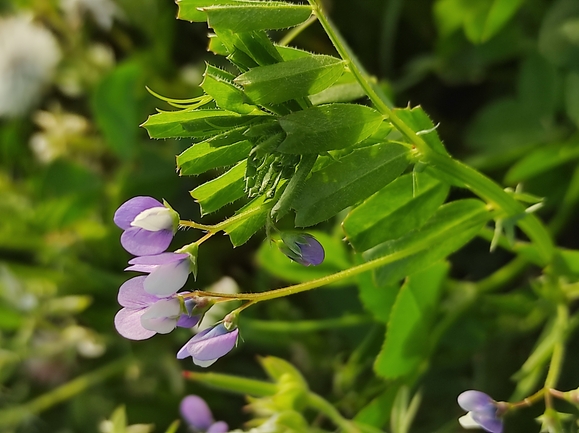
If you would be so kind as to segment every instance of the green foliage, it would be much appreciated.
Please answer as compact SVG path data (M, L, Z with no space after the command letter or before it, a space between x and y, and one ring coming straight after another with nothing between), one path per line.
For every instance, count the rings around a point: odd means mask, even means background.
M456 396L465 389L479 389L516 404L539 390L561 397L554 390L576 389L579 380L571 361L578 356L576 344L579 257L576 228L579 193L577 130L579 123L579 9L575 0L432 0L373 2L294 2L246 0L177 0L179 19L203 24L176 23L174 4L153 0L116 0L108 13L91 8L79 14L56 2L19 1L1 8L3 14L26 14L56 38L63 60L40 85L47 91L14 119L1 111L26 99L4 97L43 71L3 52L11 75L0 68L0 289L0 381L3 390L0 431L27 433L42 426L57 431L146 432L150 424L127 425L129 420L150 422L169 433L187 430L177 422L179 398L192 391L207 399L217 419L226 419L232 431L247 421L249 428L305 433L330 431L414 433L457 430ZM120 248L112 216L119 204L138 194L167 200L181 214L182 226L168 252L188 243L200 265L184 290L214 290L212 300L234 300L234 288L211 284L224 274L233 276L242 288L238 348L217 364L222 373L191 371L184 376L200 384L250 396L247 401L185 383L175 353L191 334L183 328L145 343L122 342L113 326L117 289L129 276L122 274L128 257ZM313 226L310 231L326 250L321 265L305 267L288 259L273 243L281 231ZM508 411L504 432L533 432L540 428L523 412ZM205 316L210 325L222 319L234 308L230 302L217 302ZM548 406L541 422L562 430L572 423ZM142 124L153 141L135 126L155 109L144 84L158 91L160 109ZM256 356L271 353L286 359L266 357L259 361L270 381L256 380ZM208 54L198 37L211 27ZM264 228L266 240L253 252ZM249 402L249 419L240 408ZM331 286L292 297L286 295Z

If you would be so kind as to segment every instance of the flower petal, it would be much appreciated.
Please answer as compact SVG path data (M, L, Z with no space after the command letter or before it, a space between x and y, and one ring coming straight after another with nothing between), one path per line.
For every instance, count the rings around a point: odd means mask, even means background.
M494 433L502 433L503 427L503 421L496 416L496 410L492 411L486 411L480 411L482 412L474 411L472 413L472 419L477 423L484 429L489 432Z
M472 418L472 414L473 413L469 412L468 413L458 419L459 422L461 426L465 429L479 429L481 428L479 424Z
M208 361L202 361L195 358L192 358L195 365L205 368L210 366L214 364L217 360L218 358L213 359Z
M232 350L235 346L237 341L239 330L237 329L230 332L210 338L199 340L189 346L189 352L193 358L194 361L207 361L214 360L223 356Z
M170 209L163 206L146 209L138 214L130 225L133 227L139 227L149 231L157 232L163 230L173 230L173 221Z
M186 314L182 314L177 321L177 327L187 328L191 328L197 325L201 316L197 316L199 315L190 316Z
M145 310L135 310L124 308L123 307L115 316L114 320L115 326L120 335L128 339L135 340L142 340L147 339L156 334L156 332L143 328L141 324L141 317Z
M218 421L210 426L207 430L206 433L225 433L229 432L229 429L228 424L223 421Z
M165 252L160 254L147 256L135 257L131 259L128 263L132 265L161 265L178 261L188 258L188 254L183 253Z
M473 390L469 390L460 394L457 399L458 403L462 409L469 411L482 411L486 410L490 407L495 408L496 412L496 406L495 402L491 397L484 393L479 391Z
M214 422L212 414L206 402L201 397L194 395L188 395L180 402L180 411L181 415L188 425L194 429L204 431L209 429Z
M149 274L144 283L145 291L154 295L163 297L172 295L184 286L188 278L190 271L190 264L189 260L181 260L183 261L170 263L158 266L154 271Z
M115 213L113 219L116 225L122 229L125 230L129 229L135 217L145 210L151 208L162 206L164 205L152 197L142 196L137 196L127 201L120 206Z
M146 329L154 331L161 334L166 334L175 329L178 317L180 313L180 305L178 299L172 298L174 299L161 299L146 309L144 313L141 317L141 325Z
M120 287L118 295L118 301L121 306L136 310L145 308L153 304L159 300L159 298L146 292L144 288L144 282L147 277L145 276L138 276L128 280Z
M154 232L149 231L136 227L131 227L123 232L121 236L121 243L125 250L134 255L140 256L155 255L161 253L167 249L173 237L173 232L169 230L165 230Z

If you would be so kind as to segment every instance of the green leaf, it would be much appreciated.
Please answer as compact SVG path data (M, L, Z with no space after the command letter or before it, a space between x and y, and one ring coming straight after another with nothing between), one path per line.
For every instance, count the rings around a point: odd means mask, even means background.
M554 271L555 275L560 276L564 276L570 279L576 280L579 276L579 251L577 250L558 249L556 252L551 265Z
M219 108L242 114L248 114L255 110L259 109L255 106L247 103L249 101L242 90L233 84L232 82L235 77L227 72L207 63L203 81L200 85L206 93L212 97Z
M240 3L240 0L175 0L178 7L178 11L177 18L183 20L195 22L204 22L207 20L207 16L204 11L199 9L217 5L230 5Z
M312 56L311 52L299 49L294 47L286 46L275 45L276 49L281 56L284 61L289 61Z
M524 0L478 0L470 2L472 5L469 13L466 17L464 24L465 33L468 39L474 43L482 43L488 40L501 30L517 11L521 6Z
M349 213L342 225L348 240L357 251L364 251L385 241L397 238L423 225L445 200L449 189L448 185L440 182L424 173L415 173L404 175L396 179Z
M197 175L214 168L228 166L234 164L247 157L253 145L249 141L245 140L227 146L217 147L212 147L210 141L205 141L195 144L177 156L177 165L180 175Z
M378 285L384 285L398 281L406 276L416 272L443 258L459 249L474 237L491 217L491 213L486 207L485 203L476 199L465 199L452 202L441 206L428 222L419 229L409 233L401 238L383 243L362 254L366 260L372 260L384 256L396 254L397 259L391 263L380 268L375 271L375 277Z
M284 61L268 36L264 31L256 31L236 33L229 30L220 30L218 34L223 40L226 46L229 45L230 54L228 59L244 71L259 65L263 66L270 65Z
M351 146L365 139L378 129L383 120L383 116L375 110L365 106L354 104L332 104L328 105L312 107L280 118L279 123L288 136L277 150L283 153L301 154L308 153L319 153L330 150L341 149Z
M180 420L174 420L169 426L165 432L166 433L177 433L179 425L180 425Z
M296 211L296 225L301 227L313 225L328 219L347 207L352 205L366 198L397 178L400 174L409 164L409 149L401 145L392 143L383 143L358 149L319 171L313 173L305 183L303 188L294 200L292 206Z
M310 100L313 105L318 105L339 102L348 102L365 97L365 91L358 82L353 73L347 70L333 85L309 97Z
M243 86L246 95L257 104L279 103L317 93L332 85L342 74L344 70L344 62L338 58L322 55L310 55L310 56L254 68L236 78L233 82Z
M186 137L201 138L221 134L226 131L242 125L246 125L258 118L265 118L261 116L250 115L246 116L242 116L237 113L223 110L207 109L205 110L163 112L150 116L141 126L146 128L151 138L177 138Z
M104 135L105 141L116 155L123 159L130 159L135 152L138 131L135 127L138 121L139 101L137 97L139 80L143 73L142 66L135 62L126 62L113 69L97 86L91 100L91 106L97 124Z
M389 320L390 314L400 288L400 283L397 282L381 286L376 285L376 283L371 272L364 272L358 276L358 283L359 297L365 309L370 312L376 321L387 324Z
M416 372L427 358L432 347L428 342L432 331L432 324L443 287L443 282L449 270L448 263L441 262L433 265L424 270L409 276L400 290L392 310L383 347L375 362L374 367L377 374L387 379L396 379L400 377L408 376Z
M575 141L574 143L556 144L551 143L533 151L515 164L507 173L505 177L505 183L512 185L522 181L527 180L552 169L575 159L579 158L579 147Z
M246 161L243 161L224 174L190 191L191 196L195 198L200 205L202 215L213 212L245 195L244 188L245 186L244 177L246 166Z
M235 4L210 6L202 9L207 15L209 26L215 30L226 29L236 33L258 30L272 30L282 29L298 25L305 21L310 17L312 10L309 5L297 5L288 3L271 1L265 2L255 1L257 2L239 2Z
M386 390L376 397L355 415L354 422L369 425L378 428L382 428L389 423L391 415L391 411L397 394L400 388L401 384L392 383Z
M289 210L294 199L302 190L306 179L314 166L317 156L318 155L303 155L297 168L280 197L280 198L272 209L271 216L277 221L285 215Z
M436 127L428 116L420 106L412 108L396 109L394 111L398 117L404 121L404 122L421 136L432 149L441 154L448 155L448 153L445 148L436 131Z
M326 253L324 261L320 265L306 267L290 260L286 255L282 253L275 243L267 241L262 244L257 254L257 260L261 267L274 276L289 282L296 283L308 281L330 275L350 267L345 244L341 241L322 232L314 231L309 232L323 245ZM335 284L335 286L347 284L351 282L342 280Z
M248 215L245 217L227 226L224 230L230 237L230 239L234 247L242 245L248 241L255 233L265 225L266 219L269 212L275 201L273 200L265 201L267 196L264 195L257 197L236 212L234 217L243 214Z

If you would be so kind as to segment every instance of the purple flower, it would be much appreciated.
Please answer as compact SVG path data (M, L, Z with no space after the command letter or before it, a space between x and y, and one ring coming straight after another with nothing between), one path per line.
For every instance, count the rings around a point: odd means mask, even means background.
M155 255L165 251L169 245L178 226L179 216L174 210L151 197L138 196L127 201L119 207L114 216L114 223L124 231L121 237L121 245L130 253L137 256Z
M474 390L469 390L460 394L457 400L462 409L466 410L469 412L458 420L464 428L475 428L480 427L489 432L494 433L502 433L503 429L503 421L499 418L498 411L499 407L498 403L485 393Z
M127 281L120 287L118 297L119 304L123 307L116 315L114 320L116 329L123 337L134 340L141 340L149 338L158 333L165 334L171 332L176 326L185 327L193 327L200 321L200 315L192 315L196 302L188 298L184 303L185 312L178 296L158 297L146 292L144 286L145 276L138 276Z
M180 408L181 415L192 431L198 432L199 431L207 433L226 433L229 429L227 424L222 421L215 422L210 409L205 401L201 397L194 395L188 395L181 401Z
M236 345L239 332L237 328L229 331L224 324L221 323L213 327L205 329L193 337L181 348L177 354L177 359L183 359L191 355L194 364L203 367L207 367L213 364L219 358L223 356L233 349Z
M280 250L288 257L292 260L305 266L313 265L314 266L321 264L324 260L325 254L323 247L312 235L305 233L290 233L286 232L281 234L282 243L278 243Z
M175 293L183 287L189 275L191 268L191 263L189 254L167 252L156 255L136 257L129 261L130 266L125 269L126 270L148 273L144 281L144 288L147 293L159 296L169 296Z

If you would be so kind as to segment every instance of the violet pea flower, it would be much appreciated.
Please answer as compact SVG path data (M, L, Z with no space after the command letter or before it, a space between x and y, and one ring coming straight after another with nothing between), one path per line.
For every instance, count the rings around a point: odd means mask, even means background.
M121 236L121 245L130 253L137 256L155 255L165 251L169 245L178 226L179 220L179 215L167 205L161 203L152 197L138 196L127 201L120 206L115 213L114 218L115 225L124 230Z
M474 390L469 390L460 394L457 400L462 409L466 410L469 412L458 420L463 428L481 428L492 433L502 433L503 429L503 422L499 415L499 404L486 394L482 392Z
M292 260L304 266L316 266L322 263L325 257L325 252L323 246L312 235L305 233L297 233L285 232L281 234L281 243L278 242L278 246L285 255Z
M185 300L184 304L186 312L182 311L182 305L177 296L163 297L158 297L146 292L144 286L145 276L138 276L127 281L120 287L118 297L119 304L123 307L116 315L114 321L116 329L123 337L133 340L142 340L150 338L157 333L164 334L171 332L176 326L189 328L195 326L200 320L200 315L192 315L195 305L195 301L191 299Z
M215 422L210 409L205 401L201 397L194 395L189 395L184 397L180 404L180 412L182 417L188 425L191 431L197 432L214 433L226 433L229 429L227 424L222 421Z
M208 367L230 351L236 346L239 332L237 328L230 330L222 323L213 327L205 329L194 336L181 348L177 354L177 359L183 359L191 355L194 364L203 367Z
M127 271L134 271L148 273L144 281L144 289L147 293L159 296L169 296L175 293L184 286L191 270L191 263L189 254L167 252L156 255L136 257L129 261L130 266L125 269Z

